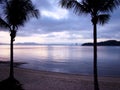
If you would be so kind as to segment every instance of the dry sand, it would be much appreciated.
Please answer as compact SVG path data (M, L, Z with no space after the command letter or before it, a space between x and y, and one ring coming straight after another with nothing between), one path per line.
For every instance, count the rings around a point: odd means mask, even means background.
M93 84L93 80L92 76L85 76L70 74L57 73L45 71L41 71L25 69L15 68L15 78L22 84L24 85L22 86L24 89L25 90L94 90L93 87L94 87ZM100 90L120 90L120 78L104 77L99 77ZM0 64L0 81L1 81L7 78L9 74L9 67L5 65Z

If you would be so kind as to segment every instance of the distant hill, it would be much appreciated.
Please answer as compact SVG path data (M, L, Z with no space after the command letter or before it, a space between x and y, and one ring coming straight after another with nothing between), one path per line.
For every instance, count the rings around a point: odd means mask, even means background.
M120 41L112 40L107 40L109 41L99 42L96 44L99 46L120 46ZM93 43L85 43L83 44L81 45L83 46L93 46Z
M73 45L71 44L60 44L58 43L59 44L52 43L54 44L50 43L46 44L38 43L30 42L27 42L23 43L16 43L13 45Z
M41 45L39 43L27 42L29 43L25 42L27 43L16 43L13 45ZM8 43L0 43L0 45L11 45Z
M41 45L38 43L30 42L27 42L23 43L16 43L13 45Z
M57 43L59 44L52 43L54 44L50 43L46 44L40 43L28 42L25 42L21 43L14 43L14 45L67 45L65 46L70 45L74 45L72 44L66 44L68 43L64 44L61 44ZM0 45L11 45L8 43L0 43ZM76 45L76 44L75 43L75 45Z

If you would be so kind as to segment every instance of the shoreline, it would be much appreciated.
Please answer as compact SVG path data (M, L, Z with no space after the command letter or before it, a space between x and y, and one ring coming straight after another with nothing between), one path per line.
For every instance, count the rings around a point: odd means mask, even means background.
M10 66L10 61L0 61L0 65ZM13 66L14 64L14 67L18 67L23 64L28 64L24 62L14 62Z
M14 62L14 68L24 69L29 70L35 71L46 72L59 73L63 74L72 75L85 76L92 76L90 77L94 76L92 74L88 75L90 74L86 74L72 73L60 72L54 71L44 70L32 69L30 68L18 67L24 64L29 64L25 62ZM10 61L0 61L0 65L6 66L9 67L10 65ZM120 76L110 76L104 75L102 76L98 75L98 77L105 77L116 78L120 78Z
M25 89L23 90L93 90L94 87L93 82L93 77L88 75L81 75L62 73L46 71L38 70L25 69L16 67L14 68L15 74L15 78L21 83L23 88ZM106 77L98 77L99 81L100 87L101 90L119 90L120 88L120 78ZM5 65L1 65L0 63L0 82L8 77L9 73L9 67Z

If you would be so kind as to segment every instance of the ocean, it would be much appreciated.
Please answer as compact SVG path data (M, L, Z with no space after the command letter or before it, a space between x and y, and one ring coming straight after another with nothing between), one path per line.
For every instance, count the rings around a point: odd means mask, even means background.
M63 45L29 45L31 46L25 45L18 45L14 46L14 62L24 62L27 64L23 64L18 67L22 68L26 68L36 70L42 70L55 72L68 73L73 74L88 75L92 75L93 73L93 47L91 46L81 46ZM118 46L98 46L98 72L99 76L107 76L116 77L120 77L120 47ZM9 61L10 55L10 50L8 45L0 45L0 61Z

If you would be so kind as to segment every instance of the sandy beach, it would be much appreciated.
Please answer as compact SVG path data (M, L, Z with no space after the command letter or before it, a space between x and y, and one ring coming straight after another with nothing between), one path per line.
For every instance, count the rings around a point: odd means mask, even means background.
M21 83L24 90L93 90L93 77L91 76L86 76L71 74L58 73L54 72L44 71L33 70L25 69L21 69L16 67L14 71L15 71L15 78ZM99 77L100 90L120 90L120 78L104 77ZM7 78L9 74L9 67L7 65L1 64L0 65L0 81L1 81Z

